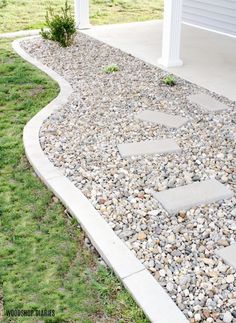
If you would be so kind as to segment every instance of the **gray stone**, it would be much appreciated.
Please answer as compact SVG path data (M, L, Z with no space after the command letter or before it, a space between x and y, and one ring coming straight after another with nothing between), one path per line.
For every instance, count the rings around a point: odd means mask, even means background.
M174 285L170 282L168 282L166 286L166 289L170 292L172 292L174 288Z
M229 246L224 248L217 251L216 250L216 254L222 258L227 264L235 268L236 270L236 243L233 244Z
M123 144L119 144L118 147L120 153L122 157L126 157L131 156L149 154L156 154L175 153L179 153L181 150L177 143L174 140L170 139L162 139L160 140L147 141L139 142L127 143Z
M191 102L197 104L203 108L204 109L210 112L216 112L230 109L230 107L220 102L208 95L204 94L195 94L188 97Z
M233 317L232 316L230 312L225 312L227 313L224 313L223 317L223 321L224 323L228 323L232 322Z
M166 126L167 127L174 128L178 128L182 126L188 121L187 119L176 115L172 115L157 111L145 110L136 115L136 118L143 121L151 122Z
M222 184L216 180L212 179L201 182L196 182L192 184L187 185L175 188L160 192L154 192L153 195L170 214L176 213L181 210L186 210L192 207L198 206L211 203L216 202L223 199L232 197L233 193L226 187Z
M181 277L181 278L179 282L181 286L184 286L190 283L191 279L190 275L188 275Z

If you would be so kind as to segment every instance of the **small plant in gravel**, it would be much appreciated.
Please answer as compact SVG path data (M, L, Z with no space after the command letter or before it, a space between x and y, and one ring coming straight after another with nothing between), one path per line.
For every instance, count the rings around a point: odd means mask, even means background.
M163 80L163 81L165 85L172 86L176 85L176 81L173 75L170 74L166 76Z
M48 28L48 30L41 29L41 34L44 39L47 39L52 40L57 42L63 47L67 47L71 45L73 43L76 32L76 27L74 18L72 17L71 10L71 6L69 6L67 1L65 1L65 5L61 8L61 12L60 14L56 14L53 9L52 7L49 7L46 14L46 25Z
M119 70L119 69L118 65L114 64L113 64L106 66L103 70L104 72L108 74L118 72Z

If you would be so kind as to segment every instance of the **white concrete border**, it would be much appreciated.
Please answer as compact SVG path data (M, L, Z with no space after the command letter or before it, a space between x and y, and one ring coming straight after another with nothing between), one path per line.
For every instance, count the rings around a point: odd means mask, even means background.
M42 123L54 112L66 103L73 90L70 84L63 78L55 72L27 54L19 44L23 39L13 41L12 45L14 50L24 59L47 74L58 83L60 87L60 94L29 121L24 128L23 137L24 146L27 158L38 175L44 183L61 201L64 205L77 220L93 244L107 264L109 265L129 291L151 321L157 323L185 323L189 322L183 314L165 291L144 266L118 237L103 218L79 189L56 169L46 156L41 147L39 139L39 134Z
M0 38L11 38L22 37L38 35L40 33L40 29L35 29L37 30L22 30L14 32L4 33L0 33Z

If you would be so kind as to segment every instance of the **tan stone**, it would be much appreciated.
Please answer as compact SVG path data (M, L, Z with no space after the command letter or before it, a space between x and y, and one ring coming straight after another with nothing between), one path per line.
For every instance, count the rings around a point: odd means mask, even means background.
M221 246L225 246L225 247L229 246L229 245L228 241L224 239L221 239L217 241L217 244Z
M146 234L142 231L138 233L137 239L140 240L145 240L146 238Z
M207 258L203 258L201 259L205 264L209 265L213 265L214 263L215 262L211 259Z

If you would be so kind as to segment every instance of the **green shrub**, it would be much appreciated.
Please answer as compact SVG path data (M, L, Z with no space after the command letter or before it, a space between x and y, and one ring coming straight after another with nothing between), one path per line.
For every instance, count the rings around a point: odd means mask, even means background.
M62 47L66 47L71 45L73 42L76 31L76 27L74 19L71 14L71 9L66 0L64 7L61 8L61 14L55 14L55 13L52 7L49 7L46 14L46 25L48 28L48 30L41 29L41 34L44 39L47 39L55 41L59 43Z
M119 69L118 65L114 64L110 64L112 65L109 65L102 70L106 73L113 73L119 71Z
M173 75L170 74L166 76L163 81L164 83L165 84L169 86L173 86L176 85L176 81Z

